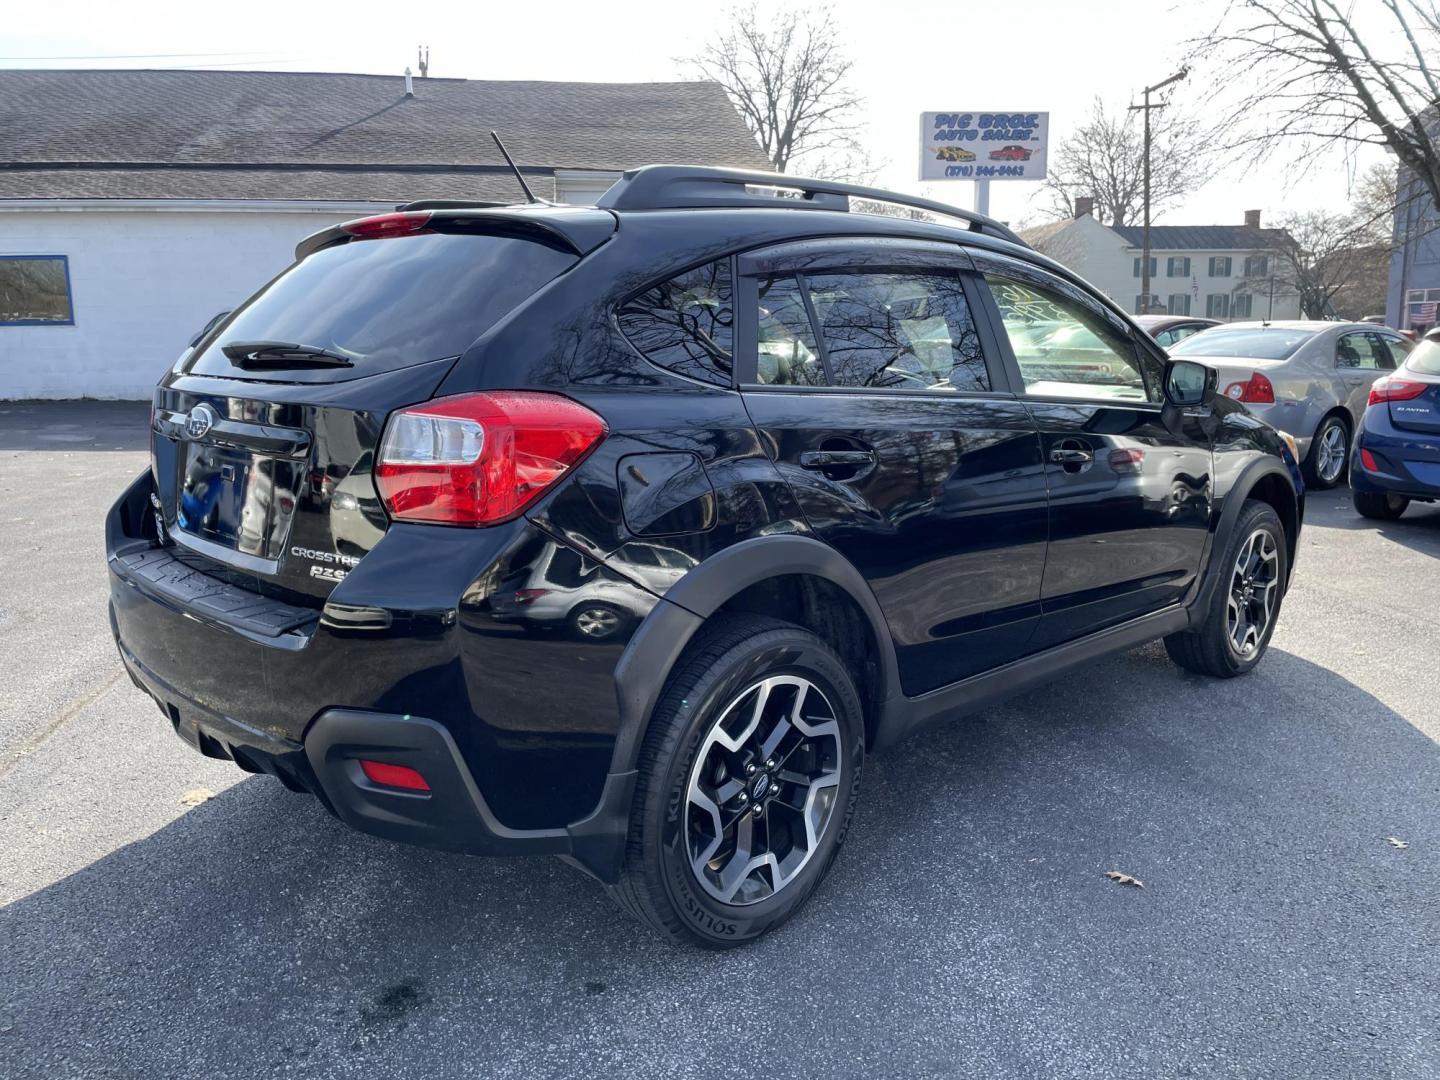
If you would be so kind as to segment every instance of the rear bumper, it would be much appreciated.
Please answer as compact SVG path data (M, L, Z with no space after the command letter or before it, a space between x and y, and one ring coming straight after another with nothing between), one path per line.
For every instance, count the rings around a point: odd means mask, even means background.
M204 756L233 761L246 772L271 774L292 790L314 794L335 816L359 831L408 844L473 855L563 855L602 880L613 881L619 865L636 773L609 775L597 809L590 816L560 829L512 829L498 820L486 802L453 737L439 724L426 718L343 708L327 709L312 721L301 742L274 735L197 704L151 671L118 639L116 643L130 679L156 702L178 736ZM372 783L359 766L363 758L417 769L429 785L428 792L412 792Z
M374 835L433 848L475 854L560 854L604 880L614 880L623 850L635 774L610 767L618 722L613 669L625 643L589 646L543 642L544 652L516 628L498 628L470 583L517 550L530 553L539 543L527 522L482 538L433 529L418 537L397 535L387 560L384 540L365 560L368 575L354 571L332 599L323 611L290 605L205 572L188 554L155 546L147 475L129 489L107 519L111 628L131 680L157 702L175 732L201 753L275 776L292 789L311 792L347 824ZM431 786L423 795L370 783L357 764L362 757L416 768ZM544 663L577 664L577 655L591 682L537 676ZM536 671L539 690L526 686L520 676ZM531 714L515 709L517 699L534 703ZM403 597L415 606L399 608L391 597Z
M1386 420L1367 413L1365 424L1355 442L1351 457L1350 482L1354 490L1371 494L1391 494L1419 500L1440 500L1440 434L1430 436L1396 429ZM1361 451L1368 451L1376 469L1367 468Z

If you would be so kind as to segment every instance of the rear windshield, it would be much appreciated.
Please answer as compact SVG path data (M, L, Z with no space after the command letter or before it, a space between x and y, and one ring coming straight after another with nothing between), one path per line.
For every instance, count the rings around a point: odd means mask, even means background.
M327 382L361 377L459 354L503 316L578 260L574 254L527 238L434 233L403 237L352 241L316 252L288 269L249 300L182 369L195 374L280 381ZM233 364L221 349L226 343L263 340L317 347L352 360L350 367L247 371Z
M1431 375L1440 375L1440 340L1426 337L1413 351L1405 361L1403 367L1420 374Z
M1186 338L1169 349L1171 355L1218 357L1236 357L1279 360L1289 357L1305 343L1315 336L1318 331L1277 328L1260 329L1234 329L1213 328Z

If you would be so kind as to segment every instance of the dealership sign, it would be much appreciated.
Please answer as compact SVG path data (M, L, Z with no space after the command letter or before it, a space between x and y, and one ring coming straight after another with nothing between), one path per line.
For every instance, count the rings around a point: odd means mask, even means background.
M921 114L921 157L919 179L923 181L955 179L966 180L1039 180L1045 178L1048 131L1048 113L1042 112L926 112Z

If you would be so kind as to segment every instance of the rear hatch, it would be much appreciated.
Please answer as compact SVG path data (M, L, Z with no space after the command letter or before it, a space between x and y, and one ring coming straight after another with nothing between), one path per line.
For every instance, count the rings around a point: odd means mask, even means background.
M492 325L579 259L574 249L538 231L486 232L471 219L458 232L422 218L424 228L351 237L336 230L328 243L300 259L205 337L162 383L155 396L153 470L167 539L217 577L293 602L316 607L385 533L389 522L370 475L386 417L394 409L430 398L458 356Z
M1397 372L1398 378L1408 384L1425 384L1425 389L1413 397L1391 397L1387 403L1391 423L1398 429L1440 435L1440 376L1421 374L1407 368Z

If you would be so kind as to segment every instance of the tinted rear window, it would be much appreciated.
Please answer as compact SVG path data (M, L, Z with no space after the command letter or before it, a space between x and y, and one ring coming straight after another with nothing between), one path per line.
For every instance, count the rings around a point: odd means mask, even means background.
M1235 357L1259 359L1285 359L1316 335L1316 331L1277 328L1265 329L1242 329L1232 330L1213 328L1192 336L1176 344L1170 351L1172 355L1218 357Z
M1430 375L1440 375L1440 340L1427 337L1414 350L1405 361L1404 367L1421 374Z
M576 255L526 238L426 233L407 237L352 241L319 251L293 266L250 299L186 368L196 374L288 381L332 381L355 378L456 355L525 299L577 261ZM247 372L231 363L221 349L228 342L261 340L280 341L322 348L353 360L353 367Z

